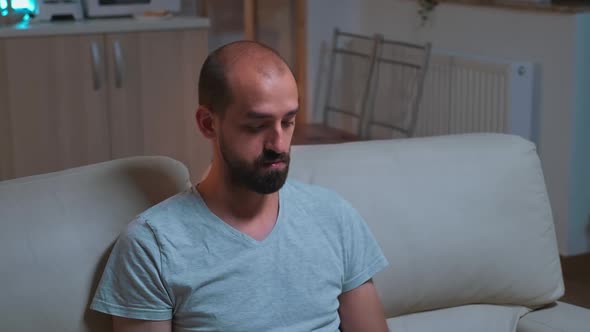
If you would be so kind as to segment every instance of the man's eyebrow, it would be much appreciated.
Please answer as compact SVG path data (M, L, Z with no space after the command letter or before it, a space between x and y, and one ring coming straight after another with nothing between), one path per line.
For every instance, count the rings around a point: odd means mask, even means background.
M247 118L256 119L264 119L273 117L273 115L272 114L257 112L253 111L249 111L246 115Z
M299 109L294 109L296 110L293 110L287 113L284 117L290 117L294 116L298 113Z
M272 114L259 112L253 111L249 111L246 115L247 118L254 119L265 119L272 118L275 116ZM295 115L299 110L300 109L296 109L289 112L282 117L291 117Z

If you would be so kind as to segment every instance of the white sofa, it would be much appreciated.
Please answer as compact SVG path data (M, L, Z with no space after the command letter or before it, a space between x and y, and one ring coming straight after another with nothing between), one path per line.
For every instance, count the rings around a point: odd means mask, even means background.
M515 136L488 134L293 147L291 177L332 188L349 200L366 219L390 262L390 267L376 276L375 281L383 301L391 331L516 331L521 332L590 331L590 310L558 302L564 291L552 216L539 160L532 144ZM0 331L84 331L111 331L109 317L89 310L88 305L116 236L134 215L167 197L188 187L188 171L181 163L164 157L134 157L54 173L0 182Z

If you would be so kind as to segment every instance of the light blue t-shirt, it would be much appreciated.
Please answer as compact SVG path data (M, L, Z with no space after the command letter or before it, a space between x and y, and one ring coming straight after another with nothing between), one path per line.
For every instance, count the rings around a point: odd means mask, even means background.
M174 331L338 331L340 322L338 311L340 294L360 286L388 264L365 222L349 204L333 192L323 188L289 180L279 192L279 213L276 224L270 234L262 241L256 240L223 222L210 211L196 190L190 190L176 195L140 214L120 236L109 259L91 306L94 310L123 317L151 320L173 320Z

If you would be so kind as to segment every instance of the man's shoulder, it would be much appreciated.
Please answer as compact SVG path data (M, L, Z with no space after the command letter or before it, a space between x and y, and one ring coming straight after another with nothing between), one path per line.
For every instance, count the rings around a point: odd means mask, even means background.
M304 205L310 207L316 207L324 209L327 208L339 208L345 205L348 205L347 201L337 192L329 188L314 184L305 183L295 179L290 179L287 183L285 192L288 200L301 202Z
M321 229L321 234L330 234L337 235L346 233L352 224L356 223L359 215L349 202L342 196L332 189L318 185L305 183L298 181L289 181L285 191L289 194L286 197L289 214L289 218L298 221L292 224L307 228L306 232L312 229ZM339 242L339 237L333 239L334 243Z
M183 236L187 231L187 225L190 224L187 220L190 216L194 216L195 205L191 190L187 190L176 194L154 205L137 215L128 223L126 228L121 235L124 240L135 242L150 242L159 243L166 238Z
M191 191L187 190L178 193L152 206L135 216L129 223L127 229L127 235L132 237L139 233L145 232L156 233L161 228L173 230L178 226L184 218L183 216L189 215L191 209L194 209L194 205L191 199Z
M150 207L138 215L138 219L158 220L164 217L168 218L187 213L187 210L194 208L194 203L191 199L192 193L189 189L178 193Z
M334 191L326 187L315 184L306 183L296 179L289 179L286 183L285 189L288 194L294 196L315 198L322 197L326 197L330 199L340 199L340 196Z

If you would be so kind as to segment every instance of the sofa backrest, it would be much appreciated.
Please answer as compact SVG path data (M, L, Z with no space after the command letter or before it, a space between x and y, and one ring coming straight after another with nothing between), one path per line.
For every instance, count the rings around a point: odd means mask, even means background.
M389 317L407 313L473 303L514 304L533 307L552 302L564 293L551 212L539 160L533 144L514 136L486 134L351 143L325 146L294 146L290 177L332 188L349 200L365 218L389 260L390 267L376 276L375 281ZM55 173L0 182L0 331L19 331L102 332L111 330L110 317L88 310L89 304L113 244L118 235L135 215L188 186L189 173L182 163L163 157L137 157L108 162Z
M136 157L76 168L60 172L0 182L0 331L23 332L44 331L77 332L83 331L98 332L111 331L111 321L109 316L90 311L88 307L113 244L119 234L136 214L187 187L189 176L186 167L179 162L165 157Z
M476 303L520 305L534 307L553 302L563 295L564 290L552 215L539 159L533 144L518 137L499 134L471 134L453 136L362 142L320 146L294 146L292 152L291 177L330 188L341 194L356 207L368 223L390 262L390 267L376 276L375 281L388 317L427 310Z

